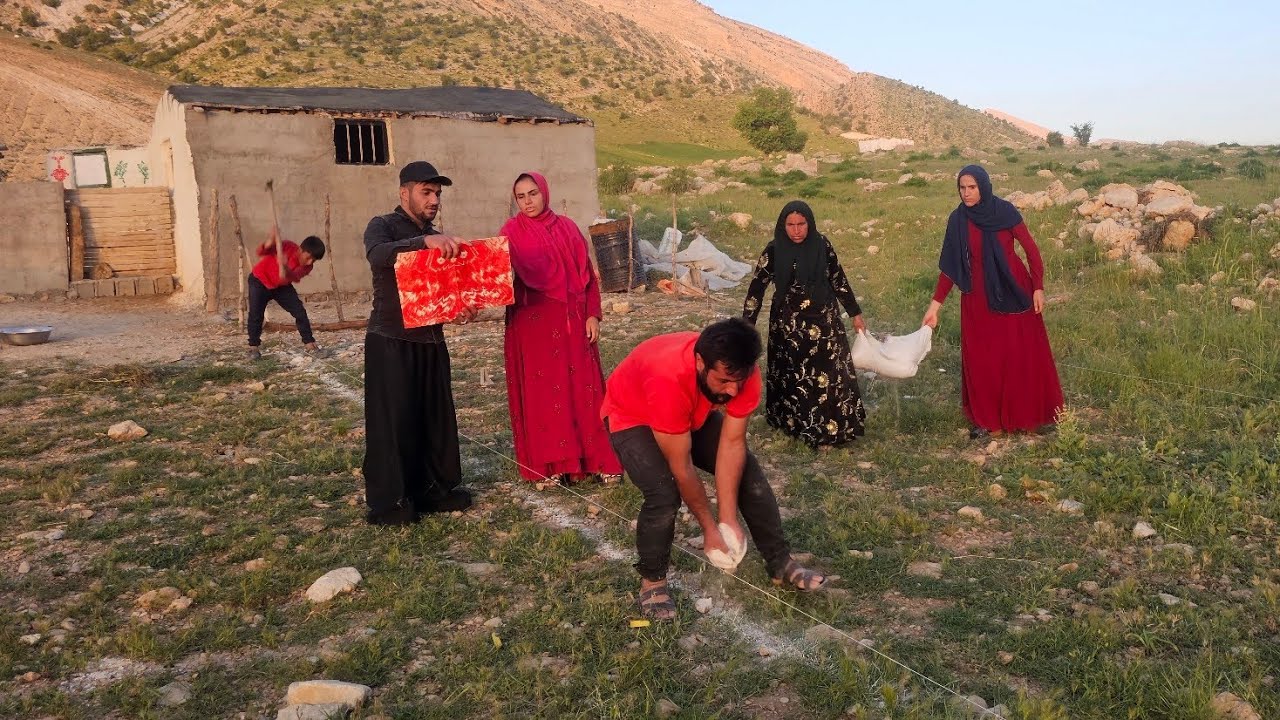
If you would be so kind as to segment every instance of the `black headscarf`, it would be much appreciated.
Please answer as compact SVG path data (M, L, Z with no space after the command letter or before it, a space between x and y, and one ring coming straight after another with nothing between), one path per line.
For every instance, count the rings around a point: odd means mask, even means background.
M970 176L977 182L981 200L971 208L962 202L950 214L939 261L939 269L966 294L972 289L967 222L972 221L982 232L983 275L988 305L992 311L1009 314L1023 312L1031 308L1031 301L1026 292L1014 279L1007 260L996 238L996 233L1016 226L1024 221L1020 213L1010 202L994 195L988 173L979 165L967 165L957 174L957 188L962 176Z
M812 209L804 201L795 200L786 204L779 215L772 244L774 260L776 293L780 296L786 293L793 280L793 265L795 277L805 289L810 299L820 305L828 300L832 291L827 271L826 238L818 231ZM798 243L791 240L786 231L786 219L793 213L801 214L808 222L808 233L805 239Z

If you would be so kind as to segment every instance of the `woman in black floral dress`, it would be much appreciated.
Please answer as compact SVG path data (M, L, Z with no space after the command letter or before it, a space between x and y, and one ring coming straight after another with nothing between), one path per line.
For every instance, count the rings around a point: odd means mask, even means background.
M766 383L766 419L770 425L815 447L823 448L841 445L864 434L865 410L860 395L845 327L841 319L838 304L843 306L857 330L866 330L860 307L828 239L818 232L812 209L803 201L792 201L785 206L778 218L773 239L762 252L744 304L743 317L754 324L762 306L766 287L776 285L770 309Z

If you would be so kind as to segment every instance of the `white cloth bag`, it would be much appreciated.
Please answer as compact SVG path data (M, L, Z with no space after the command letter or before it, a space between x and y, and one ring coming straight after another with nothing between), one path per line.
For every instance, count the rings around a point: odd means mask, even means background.
M852 359L856 368L874 373L885 378L900 379L913 377L917 372L919 364L931 349L932 328L923 325L917 332L903 336L888 336L882 342L862 331L858 332L852 347Z

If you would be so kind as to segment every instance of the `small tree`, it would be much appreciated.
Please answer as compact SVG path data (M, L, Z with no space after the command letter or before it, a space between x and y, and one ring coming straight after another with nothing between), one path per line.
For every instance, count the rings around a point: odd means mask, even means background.
M1064 139L1062 134L1057 131L1051 131L1046 138L1046 142L1049 147L1064 147Z
M783 151L796 152L802 151L807 142L807 134L798 130L794 114L794 99L787 89L758 88L751 99L741 103L731 125L756 149L766 153Z
M1078 125L1071 125L1071 129L1074 136L1080 146L1085 147L1089 145L1093 130L1093 124L1091 121Z

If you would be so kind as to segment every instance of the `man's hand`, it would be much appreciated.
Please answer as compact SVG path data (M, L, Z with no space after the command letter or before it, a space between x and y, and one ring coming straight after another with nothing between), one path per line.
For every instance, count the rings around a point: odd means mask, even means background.
M593 316L586 319L586 335L589 343L594 344L598 342L600 335L599 327L600 323L599 319Z
M723 552L728 556L733 556L726 542L716 525L703 528L704 539L703 544L703 550L705 554L717 549Z
M468 306L457 316L450 322L457 324L466 324L477 317L479 310L478 308L472 306Z
M440 235L433 235L424 237L424 249L439 249L444 259L451 259L457 256L462 247L465 243L459 239L450 236Z

